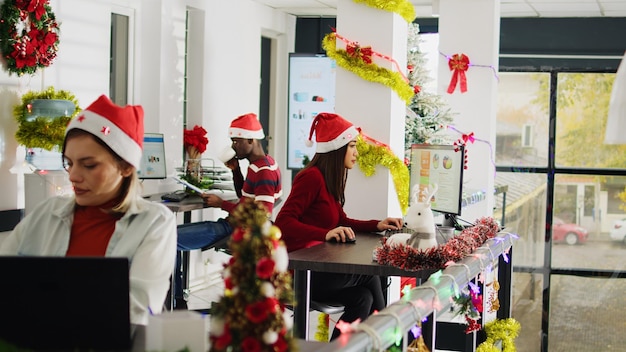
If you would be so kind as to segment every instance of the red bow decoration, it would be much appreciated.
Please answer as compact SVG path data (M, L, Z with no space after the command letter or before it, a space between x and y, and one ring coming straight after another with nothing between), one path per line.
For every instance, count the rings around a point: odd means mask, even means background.
M370 46L365 47L361 47L358 43L350 42L346 44L346 52L352 57L359 58L368 64L372 64L372 56L373 52Z
M469 58L464 54L456 54L449 58L448 64L451 71L454 71L448 88L446 93L452 94L456 87L458 80L460 87L460 91L463 93L467 91L467 81L465 73L468 69L470 64Z

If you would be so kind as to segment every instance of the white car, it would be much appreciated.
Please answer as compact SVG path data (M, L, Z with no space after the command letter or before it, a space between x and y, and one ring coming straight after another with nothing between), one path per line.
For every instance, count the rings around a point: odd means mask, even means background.
M626 245L626 219L616 220L610 231L610 235L611 239L615 241L622 242Z

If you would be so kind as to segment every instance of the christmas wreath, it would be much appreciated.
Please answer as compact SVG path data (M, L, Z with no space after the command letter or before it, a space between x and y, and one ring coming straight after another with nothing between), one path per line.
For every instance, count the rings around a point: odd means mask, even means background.
M5 0L0 9L0 50L7 70L10 74L15 73L19 76L26 74L34 74L37 69L49 66L56 57L59 41L59 27L51 8L48 0Z
M22 96L22 104L14 106L13 114L19 126L15 136L18 143L30 148L40 148L50 150L62 146L67 125L72 118L78 114L81 110L74 95L67 91L55 91L52 86L47 89L39 92L29 91ZM76 108L71 116L38 116L33 119L29 116L32 110L32 102L37 99L46 99L67 100L72 102Z

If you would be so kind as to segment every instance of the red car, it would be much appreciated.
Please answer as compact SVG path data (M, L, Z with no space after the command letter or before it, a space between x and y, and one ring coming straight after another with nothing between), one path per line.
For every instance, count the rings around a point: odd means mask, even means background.
M553 218L552 235L552 239L555 243L559 242L563 242L571 245L580 244L586 242L588 235L588 230L575 224L570 223L566 223L562 220L558 218Z

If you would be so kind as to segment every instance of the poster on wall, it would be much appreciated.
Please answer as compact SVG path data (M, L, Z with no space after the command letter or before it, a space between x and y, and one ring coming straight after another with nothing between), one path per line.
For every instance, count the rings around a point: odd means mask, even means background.
M309 136L311 124L314 118L320 112L335 112L335 89L336 67L335 61L323 55L291 53L289 59L288 137L287 161L289 169L302 169L306 159L311 159L315 153L315 144L309 148L306 144Z

